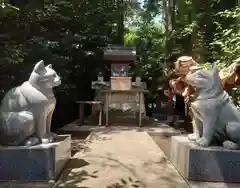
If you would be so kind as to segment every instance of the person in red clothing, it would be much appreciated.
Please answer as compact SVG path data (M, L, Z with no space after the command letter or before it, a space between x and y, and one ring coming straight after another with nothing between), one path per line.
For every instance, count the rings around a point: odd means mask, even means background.
M184 96L183 98L182 93L181 91L183 87L184 89L184 84L183 82L179 82L178 79L173 79L169 81L169 87L171 88L173 101L174 105L174 109L176 120L183 119L186 117L186 106L184 100Z
M178 101L175 109L174 110L171 103L170 107L168 107L173 109L168 111L173 113L177 114L180 114L186 118L184 119L191 122L192 117L191 115L189 99L194 90L192 87L187 85L184 80L185 76L190 72L196 71L196 70L200 69L200 67L196 61L194 61L192 57L188 56L182 56L178 58L176 62L174 62L174 68L173 73L169 82L169 91L171 91L171 95L177 94L177 101ZM171 97L169 93L169 97L172 98L172 95ZM190 131L193 128L189 128Z

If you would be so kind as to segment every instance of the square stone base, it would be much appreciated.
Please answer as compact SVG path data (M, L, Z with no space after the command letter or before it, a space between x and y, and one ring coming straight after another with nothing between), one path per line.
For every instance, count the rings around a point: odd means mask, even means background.
M67 163L71 156L71 139L70 135L58 135L56 141L52 143L48 144L29 147L20 146L16 147L0 147L0 182L7 181L30 181L28 182L37 181L45 181L47 182L55 179Z
M218 146L204 148L199 146L194 142L188 140L187 136L173 136L171 139L171 147L170 160L184 178L188 180L197 181L221 182L232 183L240 183L240 150L227 150L221 147L216 147Z

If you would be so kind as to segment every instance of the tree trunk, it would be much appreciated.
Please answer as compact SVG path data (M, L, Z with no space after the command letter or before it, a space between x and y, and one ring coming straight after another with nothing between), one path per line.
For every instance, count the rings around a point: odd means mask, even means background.
M117 0L117 5L119 12L119 20L117 24L117 43L121 45L125 44L124 43L124 0Z
M169 57L172 53L173 46L173 42L171 38L171 35L174 28L173 27L173 26L175 22L175 5L176 1L174 0L163 0L163 6L165 27L165 59L168 59Z

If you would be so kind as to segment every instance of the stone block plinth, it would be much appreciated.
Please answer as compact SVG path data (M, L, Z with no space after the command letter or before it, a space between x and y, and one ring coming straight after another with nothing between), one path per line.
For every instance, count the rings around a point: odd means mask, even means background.
M71 156L71 139L70 135L58 135L56 141L53 143L29 147L22 146L14 147L0 147L0 182L7 181L22 181L26 182L41 181L48 181L55 180L70 158Z
M171 139L171 145L170 160L182 176L188 180L197 181L219 182L234 183L240 183L240 150L227 150L222 147L214 146L204 148L199 146L194 142L188 140L187 136L173 136Z

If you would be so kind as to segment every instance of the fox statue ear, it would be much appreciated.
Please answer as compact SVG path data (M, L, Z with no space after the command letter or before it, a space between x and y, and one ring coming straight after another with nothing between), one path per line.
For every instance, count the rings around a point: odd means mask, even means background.
M34 71L38 73L44 70L45 66L44 68L44 61L42 60L40 61L35 65L34 70Z
M45 67L50 68L52 69L52 64L50 64Z
M218 70L217 63L213 63L212 70L213 68L213 75L217 75L216 74L218 75Z
M218 83L220 83L221 85L222 82L220 77L219 74L218 68L216 63L214 63L213 66L212 73L214 80L215 84Z

